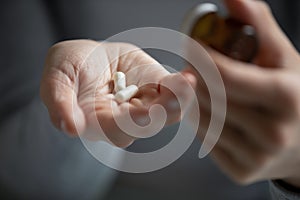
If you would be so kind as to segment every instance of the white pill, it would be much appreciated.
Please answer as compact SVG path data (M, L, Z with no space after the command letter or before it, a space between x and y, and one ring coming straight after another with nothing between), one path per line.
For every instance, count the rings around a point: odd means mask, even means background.
M115 72L113 76L114 86L114 90L117 94L117 92L126 88L126 77L124 73L122 72Z
M115 94L115 99L120 103L130 100L138 91L138 87L135 85L131 85L125 88L126 89L121 90Z

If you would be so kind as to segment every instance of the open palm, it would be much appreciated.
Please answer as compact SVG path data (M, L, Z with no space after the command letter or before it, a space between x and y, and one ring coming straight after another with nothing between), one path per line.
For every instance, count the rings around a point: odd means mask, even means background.
M171 74L155 60L139 48L133 45L125 43L101 43L89 40L74 40L56 44L49 51L47 58L41 85L41 97L48 109L52 121L55 126L70 134L82 134L86 133L88 138L108 140L118 146L123 147L127 146L133 142L135 137L120 128L116 122L116 118L124 121L128 119L128 110L133 121L140 126L145 126L150 120L149 115L149 111L152 105L159 105L163 106L166 112L166 125L179 121L182 114L182 109L191 102L192 98L190 85L194 86L196 81L193 75L186 72ZM139 91L137 95L129 101L120 104L115 101L113 91L112 74L117 71L123 71L126 75L126 81L127 85L133 84L139 86ZM105 136L98 133L94 127L101 126ZM143 133L141 133L140 137L143 137ZM181 102L180 107L178 102Z

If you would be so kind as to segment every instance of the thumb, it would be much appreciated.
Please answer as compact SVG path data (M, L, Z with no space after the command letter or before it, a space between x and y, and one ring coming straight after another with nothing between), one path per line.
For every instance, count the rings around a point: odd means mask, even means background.
M55 127L69 134L74 136L79 134L83 132L85 128L85 117L83 112L77 101L77 96L74 84L71 84L71 80L68 80L67 76L61 76L62 72L55 71L52 73L46 71L43 76L41 83L40 90L40 95L42 100L46 106L48 110L51 120Z
M256 30L259 42L259 50L257 60L264 60L264 63L258 63L261 64L265 64L269 65L279 61L273 58L282 58L283 54L287 55L287 52L282 51L282 49L293 51L295 50L292 45L279 26L274 18L268 5L264 1L258 0L223 0L229 12L230 16L246 24L252 25Z

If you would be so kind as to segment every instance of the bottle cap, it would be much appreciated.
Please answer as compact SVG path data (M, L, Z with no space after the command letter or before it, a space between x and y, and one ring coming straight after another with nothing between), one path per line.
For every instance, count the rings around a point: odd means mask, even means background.
M205 4L200 4L191 9L191 11L186 15L184 19L181 27L180 30L183 33L190 36L192 31L195 24L198 20L200 18L207 14L212 13L214 13L218 11L218 7L214 4L210 3L203 3Z

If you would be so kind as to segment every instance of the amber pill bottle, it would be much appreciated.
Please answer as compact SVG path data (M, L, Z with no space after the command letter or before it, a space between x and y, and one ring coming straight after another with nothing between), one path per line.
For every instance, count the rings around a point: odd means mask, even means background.
M252 26L242 23L232 18L228 17L220 16L218 13L218 9L216 5L208 3L198 5L189 12L187 14L182 27L182 31L186 34L190 36L194 39L202 42L205 44L210 46L222 53L232 58L242 61L247 62L251 62L255 56L257 52L258 48L258 40L256 35L255 30Z

